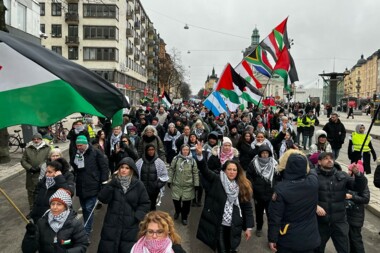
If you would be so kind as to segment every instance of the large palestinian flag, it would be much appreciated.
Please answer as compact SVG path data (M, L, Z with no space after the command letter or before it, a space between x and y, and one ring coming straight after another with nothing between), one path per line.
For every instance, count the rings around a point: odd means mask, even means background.
M123 108L129 107L128 102L120 91L110 83L95 73L77 64L70 61L51 51L44 48L40 45L29 42L0 31L0 128L21 124L28 124L38 126L50 125L66 116L76 112L81 112L110 118Z

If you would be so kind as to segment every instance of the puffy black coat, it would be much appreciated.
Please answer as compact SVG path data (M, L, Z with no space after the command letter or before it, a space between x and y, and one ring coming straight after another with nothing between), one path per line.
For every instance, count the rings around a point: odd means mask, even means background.
M156 159L159 159L157 154L155 154L155 156L152 160L148 161L145 157L145 155L142 156L143 163L142 164L140 174L140 179L143 183L146 189L149 194L159 192L161 187L165 186L165 182L163 182L158 179L157 170L155 163Z
M327 139L333 149L340 149L342 146L345 140L346 136L346 131L345 127L341 122L339 119L336 123L334 122L330 119L328 123L323 127L323 129L327 134Z
M50 207L49 199L59 188L63 188L69 190L73 196L75 188L74 180L74 176L72 172L69 171L64 174L54 177L55 183L56 184L48 189L46 187L46 177L40 180L38 184L34 193L35 197L35 200L33 208L30 214L31 217L34 221L36 223L38 219L42 217L43 215Z
M239 160L241 165L244 170L248 170L248 166L254 157L257 153L255 149L252 149L251 144L248 143L244 141L243 141L239 143L238 142L237 148L239 152Z
M363 192L361 193L356 192L352 191L348 191L348 193L352 194L352 199L349 201L353 201L354 205L346 205L347 218L348 222L351 226L358 227L363 227L365 215L365 205L369 203L370 197L370 192L367 184Z
M349 176L346 172L340 171L336 163L333 168L329 171L323 170L318 166L316 170L318 175L319 185L319 198L318 205L322 207L327 213L325 216L318 216L318 223L323 223L346 222L346 216L345 199L347 190L352 190L357 192L362 193L365 188L367 184L367 180L365 176L361 175L356 176L353 178Z
M290 155L283 173L284 179L275 186L275 197L270 203L269 207L268 228L268 241L276 243L281 248L282 247L301 252L317 248L320 244L320 236L318 231L318 227L316 215L316 209L318 201L318 178L316 172L311 170L306 177L307 158L300 155Z
M88 245L88 239L83 226L82 222L76 218L76 214L72 209L69 215L62 228L56 233L52 230L48 222L48 215L43 216L37 223L36 226L37 227L35 235L31 235L27 232L22 243L22 251L25 253L33 253L37 252L37 250L41 253L53 253L57 252L57 247L60 247L68 252L73 253L82 253L86 252ZM58 243L54 243L54 238L56 237ZM63 244L63 242L71 242L67 244Z
M225 204L227 200L227 196L220 180L220 176L206 167L206 164L203 159L202 161L197 161L199 170L200 170L201 174L207 182L210 190L206 193L205 201L198 227L197 234L197 238L214 250L216 249L222 221ZM237 248L240 244L242 231L254 227L254 220L251 202L244 202L240 200L240 206L242 214L240 218L239 208L233 204L233 209L231 229L231 249Z
M380 188L380 165L378 164L375 170L374 177L374 183L375 187Z
M71 164L74 170L74 174L76 177L76 195L81 198L85 198L97 196L100 190L102 182L108 181L109 175L108 162L101 151L92 147L90 144L88 148L84 154L84 159L85 167L80 169L79 170L77 166L74 162L75 155L75 151L73 155Z
M99 192L98 199L103 203L108 204L107 212L105 216L101 233L101 238L98 249L98 253L104 253L129 252L137 240L137 236L139 229L139 223L143 220L145 215L150 211L150 202L149 197L143 183L134 176L126 193L123 192L121 185L118 179L115 177Z

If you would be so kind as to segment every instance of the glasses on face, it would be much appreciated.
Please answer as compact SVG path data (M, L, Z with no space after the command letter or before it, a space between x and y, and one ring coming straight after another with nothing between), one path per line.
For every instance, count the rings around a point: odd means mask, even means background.
M162 237L164 234L164 230L162 229L158 229L160 230L147 230L146 234L149 236L153 236L156 235L158 237Z

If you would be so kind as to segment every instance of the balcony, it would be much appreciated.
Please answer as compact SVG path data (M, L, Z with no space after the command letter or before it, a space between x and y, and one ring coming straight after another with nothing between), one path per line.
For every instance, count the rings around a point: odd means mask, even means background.
M148 58L152 58L155 57L155 52L152 52L152 51L148 53Z
M155 45L155 41L150 39L148 41L148 45L149 47L153 47Z
M134 44L137 45L135 46L140 45L140 39L138 38L134 38Z
M140 14L140 7L138 6L135 7L135 12L136 14Z
M133 48L127 48L127 55L133 55Z
M126 37L128 38L133 37L133 30L131 28L127 28L126 33Z
M69 4L70 3L77 3L80 1L78 0L67 0L65 1Z
M65 22L69 24L78 24L79 22L79 14L77 13L65 13Z
M152 24L151 23L148 27L148 34L154 34L154 30L155 30Z
M134 60L137 61L141 60L140 59L140 55L139 54L135 54L134 56Z
M145 16L142 16L141 19L142 22L145 22L146 18Z
M77 36L66 36L65 40L65 44L67 44L69 46L78 46L79 44L79 37Z
M146 31L143 27L141 30L141 36L144 37L145 37L146 33Z
M140 60L141 65L144 65L145 67L145 60L143 59Z
M134 24L135 28L135 30L140 30L141 27L140 22L135 22L135 26Z
M130 19L134 19L134 12L132 11L127 11L127 15L126 16L127 20Z

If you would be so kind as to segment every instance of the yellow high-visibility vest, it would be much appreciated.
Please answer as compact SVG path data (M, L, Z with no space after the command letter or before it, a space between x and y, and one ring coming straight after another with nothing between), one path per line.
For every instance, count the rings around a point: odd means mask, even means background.
M355 151L360 151L361 147L363 144L366 134L359 133L355 132L352 133L352 137L351 139L353 144L354 150ZM371 140L371 136L368 136L368 137L365 143L362 151L364 152L368 152L371 150L368 145Z

